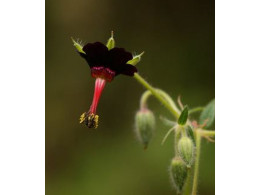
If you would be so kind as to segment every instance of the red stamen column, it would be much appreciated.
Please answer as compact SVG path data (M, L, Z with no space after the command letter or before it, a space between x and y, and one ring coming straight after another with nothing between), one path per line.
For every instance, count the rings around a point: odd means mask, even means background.
M93 113L96 114L96 111L100 97L103 90L105 86L106 82L106 80L100 78L96 78L95 85L93 100L90 108L89 113Z

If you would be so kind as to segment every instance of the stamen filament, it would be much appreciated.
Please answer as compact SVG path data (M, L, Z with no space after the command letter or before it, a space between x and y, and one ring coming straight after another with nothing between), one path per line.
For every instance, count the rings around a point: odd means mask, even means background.
M97 78L95 82L95 86L93 100L90 108L89 113L93 113L95 114L97 109L98 103L102 92L105 86L106 82L106 80L99 78Z

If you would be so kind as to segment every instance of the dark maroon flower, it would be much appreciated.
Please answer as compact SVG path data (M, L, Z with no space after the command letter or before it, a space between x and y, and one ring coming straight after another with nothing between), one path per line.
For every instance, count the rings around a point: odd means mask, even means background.
M92 77L96 78L94 94L93 100L88 113L83 113L80 118L80 123L84 123L90 128L97 128L98 124L98 115L96 115L97 106L102 92L107 82L111 82L117 75L121 74L129 76L133 76L137 69L134 65L140 60L142 54L141 54L133 59L132 53L128 52L123 48L114 47L114 40L112 35L108 42L107 46L99 42L89 43L82 47L79 43L72 40L80 55L82 57L85 59L90 67Z
M130 76L133 76L136 71L137 73L137 70L135 66L126 63L130 60L134 58L133 57L132 54L128 52L123 48L118 48L116 47L110 50L103 44L99 42L94 42L96 43L90 43L86 44L83 48L84 53L80 53L80 54L88 63L91 69L91 73L92 77L97 78L101 78L109 82L111 82L116 75L122 74Z

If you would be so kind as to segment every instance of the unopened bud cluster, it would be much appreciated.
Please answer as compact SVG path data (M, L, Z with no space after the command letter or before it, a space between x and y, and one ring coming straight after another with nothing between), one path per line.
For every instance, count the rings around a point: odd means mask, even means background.
M193 131L192 127L187 124L188 114L188 109L189 108L185 107L182 112L178 120L178 125L176 128L176 152L177 152L176 157L172 160L170 168L170 176L174 187L177 191L180 194L186 181L188 171L191 167L194 161L195 155L195 145Z

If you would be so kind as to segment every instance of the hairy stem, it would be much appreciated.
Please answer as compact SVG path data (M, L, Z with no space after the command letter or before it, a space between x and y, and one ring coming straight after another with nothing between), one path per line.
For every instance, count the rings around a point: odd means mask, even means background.
M180 114L180 111L176 108L175 104L171 98L170 97L167 98L168 94L166 97L163 97L163 96L157 89L153 87L144 79L137 73L135 73L134 76L135 79L147 89L156 97L158 101L159 101L171 112L174 117L178 118ZM168 98L170 98L172 103L174 104L170 103L169 104L169 100L167 101Z
M164 91L163 90L154 88L157 92L158 93L167 101L170 106L180 114L180 112L175 103L169 95ZM150 90L148 90L144 92L141 97L140 104L140 108L145 108L147 107L147 103L148 99L151 95L153 95Z
M212 137L215 136L215 131L213 130L207 130L199 129L198 132L201 136L208 136Z
M177 128L175 132L174 141L175 156L178 156L178 141L180 138L180 136L181 132L179 128Z
M144 92L141 97L140 104L140 108L143 109L147 108L147 103L146 103L148 99L152 94L151 91L148 90Z
M160 95L164 97L168 102L173 109L177 111L176 112L180 115L180 112L172 98L164 91L160 89L156 89L159 94L160 92Z
M190 195L191 189L191 184L192 180L191 182L192 177L192 173L191 169L188 169L187 177L185 186L184 187L182 195Z
M201 137L200 133L199 133L196 131L195 130L196 134L196 158L195 162L194 175L193 180L192 195L196 195L197 194L198 178L199 172L199 168L200 152L201 141Z

